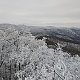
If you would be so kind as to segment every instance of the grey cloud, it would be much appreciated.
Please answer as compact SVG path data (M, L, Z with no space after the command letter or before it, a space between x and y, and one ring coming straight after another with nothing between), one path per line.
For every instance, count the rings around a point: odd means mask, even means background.
M80 23L80 0L0 0L0 22L5 23L3 22L14 23L19 23L23 24L22 23L34 25L42 25L46 24L47 25L51 23L75 23L73 22L77 23Z

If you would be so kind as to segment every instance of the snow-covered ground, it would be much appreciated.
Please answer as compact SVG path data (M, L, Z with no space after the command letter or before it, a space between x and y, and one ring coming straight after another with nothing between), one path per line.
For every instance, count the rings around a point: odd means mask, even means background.
M58 46L56 50L48 48L45 42L45 38L41 40L39 40L35 39L35 36L31 36L33 35L29 32L28 28L21 28L21 27L18 29L14 27L13 28L11 27L12 28L8 28L5 30L0 30L0 45L1 43L0 49L1 49L3 44L5 44L6 45L4 51L6 54L8 50L9 51L12 51L8 54L9 56L9 58L8 58L10 61L15 59L17 61L17 65L19 62L21 65L25 65L23 67L23 69L19 70L15 73L15 76L19 77L18 78L18 80L80 80L80 58L79 56L73 57L72 57L67 53L62 51L62 50L59 43L58 44L57 42Z

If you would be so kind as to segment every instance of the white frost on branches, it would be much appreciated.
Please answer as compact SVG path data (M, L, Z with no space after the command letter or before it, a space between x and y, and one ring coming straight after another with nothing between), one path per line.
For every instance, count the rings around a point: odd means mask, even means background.
M0 32L0 51L3 55L4 54L8 55L6 59L6 56L3 57L5 57L5 61L8 60L16 60L18 65L18 63L19 63L24 66L22 70L16 72L15 75L20 79L18 80L22 80L22 78L25 78L25 80L55 80L53 79L60 80L80 80L80 58L79 56L73 57L72 57L67 53L62 51L61 47L60 49L60 45L58 42L58 46L57 50L51 49L47 47L45 42L43 38L43 40L38 40L34 38L36 37L32 36L32 35L29 31L27 27L23 26L18 26L20 27L10 27L6 29L1 29Z

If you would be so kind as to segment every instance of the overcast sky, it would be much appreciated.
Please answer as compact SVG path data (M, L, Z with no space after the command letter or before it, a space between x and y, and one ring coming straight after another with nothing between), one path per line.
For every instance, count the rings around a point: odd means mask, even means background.
M20 24L35 25L54 25L54 23L57 24L79 24L80 22L80 0L0 0L0 23L13 23Z

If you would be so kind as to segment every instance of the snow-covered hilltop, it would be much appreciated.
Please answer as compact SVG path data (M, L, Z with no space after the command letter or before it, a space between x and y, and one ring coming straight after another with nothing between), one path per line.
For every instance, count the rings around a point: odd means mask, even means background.
M36 40L34 35L33 37L28 27L24 26L25 25L19 26L21 25L17 26L11 25L7 26L5 25L4 27L0 27L0 80L80 80L80 57L76 55L75 57L71 57L67 52L63 52L61 46L63 45L59 43L56 44L58 45L56 49L54 49L48 48L46 43L45 42L45 38L44 38L41 40Z

